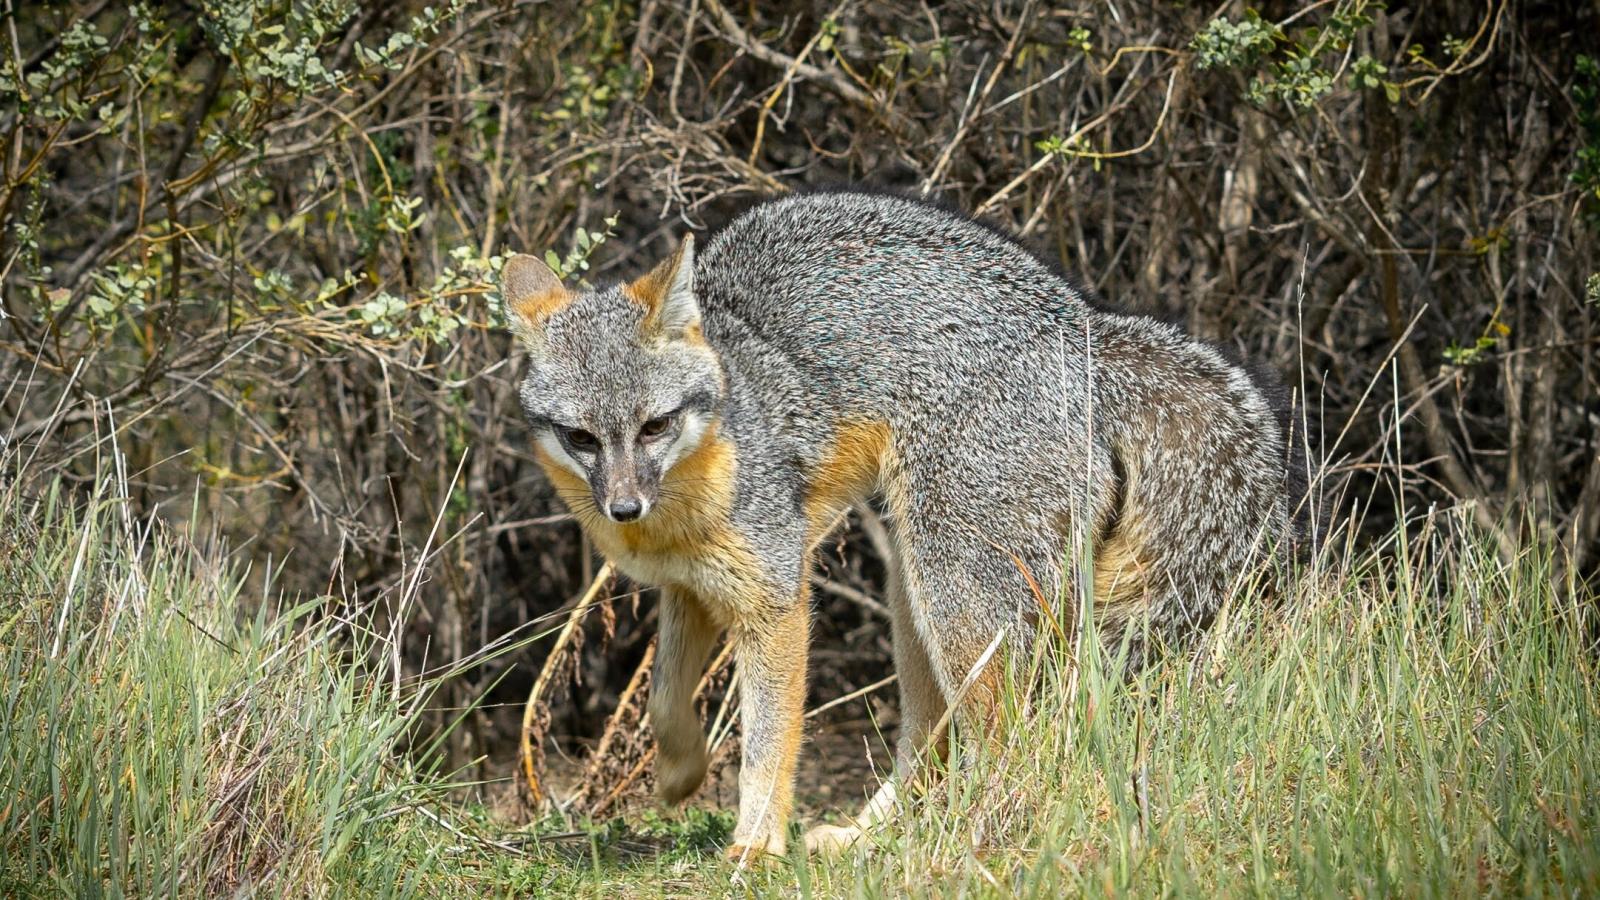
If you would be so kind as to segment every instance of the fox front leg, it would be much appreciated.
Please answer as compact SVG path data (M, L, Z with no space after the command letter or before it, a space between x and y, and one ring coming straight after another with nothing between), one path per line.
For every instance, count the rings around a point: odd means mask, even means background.
M883 781L873 796L848 823L839 825L819 824L805 834L807 853L835 855L858 843L870 830L894 818L899 809L899 788L915 784L929 775L928 762L946 754L945 733L933 731L945 710L945 699L929 658L928 649L917 630L898 562L890 559L886 598L891 614L894 662L899 684L901 723L893 776Z
M736 625L736 657L741 685L742 762L739 780L739 813L728 858L743 864L763 854L781 855L785 851L787 825L792 806L793 780L802 728L809 627L809 601L803 589L797 598L779 610L769 612L758 621Z
M659 610L659 636L648 705L649 718L657 741L656 788L660 800L673 805L687 798L702 784L708 765L705 734L694 708L694 693L718 633L702 602L690 592L664 587Z

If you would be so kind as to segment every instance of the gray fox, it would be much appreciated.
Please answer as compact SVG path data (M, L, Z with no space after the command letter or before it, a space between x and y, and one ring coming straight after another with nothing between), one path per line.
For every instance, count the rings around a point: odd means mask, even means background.
M519 393L540 465L594 544L631 579L661 588L659 642L647 711L658 742L657 791L677 803L701 785L709 757L691 697L718 634L729 632L739 672L742 739L738 816L729 856L784 852L804 703L813 551L853 503L880 497L896 548L888 599L902 716L895 777L906 776L952 702L956 723L985 728L999 687L1001 650L1039 627L1041 604L1092 578L1092 607L1103 633L1138 665L1152 645L1172 645L1207 624L1237 581L1291 534L1287 425L1269 390L1209 345L1152 318L1111 312L1010 235L937 205L881 193L830 190L765 200L736 217L697 252L692 234L652 271L631 282L571 291L535 256L509 258L501 277L508 317L530 359ZM806 841L813 850L847 844L887 812L895 794L891 778L851 826L813 828Z

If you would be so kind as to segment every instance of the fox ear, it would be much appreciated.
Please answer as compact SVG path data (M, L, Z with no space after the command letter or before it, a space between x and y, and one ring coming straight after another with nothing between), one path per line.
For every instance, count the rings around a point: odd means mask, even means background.
M571 300L571 293L544 261L530 255L516 254L506 260L501 273L501 291L508 320L513 330L522 338L531 339L547 319Z
M645 322L645 329L671 335L678 335L699 328L700 312L694 293L693 277L694 263L694 245L693 234L685 235L677 251L659 264L651 271L628 285L628 294L648 310Z

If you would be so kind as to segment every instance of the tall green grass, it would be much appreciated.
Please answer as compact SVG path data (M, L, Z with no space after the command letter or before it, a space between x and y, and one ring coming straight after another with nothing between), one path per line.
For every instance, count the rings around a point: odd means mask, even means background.
M1531 551L1507 562L1485 543L1430 521L1420 537L1331 572L1311 573L1288 604L1270 609L1237 602L1192 660L1170 660L1130 686L1059 663L1065 654L1045 653L1039 674L1017 678L1010 687L1000 743L960 761L867 851L804 871L805 892L824 895L977 894L1290 895L1448 897L1514 894L1600 896L1600 678L1596 671L1594 598L1557 582L1550 554Z
M1550 553L1533 548L1509 561L1446 516L1423 524L1422 535L1310 574L1282 604L1233 603L1196 655L1168 660L1130 684L1069 662L1073 649L1045 643L1013 673L996 742L967 748L861 849L834 860L785 859L738 873L706 843L727 818L670 814L620 822L560 824L594 834L574 852L512 841L493 848L479 838L492 827L425 764L411 720L421 687L396 688L378 640L328 601L284 608L272 596L241 596L242 574L186 536L131 519L110 481L88 499L53 486L31 495L0 485L0 895L696 895L750 890L803 896L1314 895L1600 895L1600 698L1594 598L1559 580ZM643 858L609 852L637 834L678 848Z
M0 894L210 896L233 894L421 893L455 884L438 855L450 836L415 811L440 799L442 782L395 751L407 734L413 692L401 692L363 666L365 638L313 603L282 610L271 597L240 597L241 574L181 536L132 520L107 483L88 501L70 501L58 482L34 498L0 485L0 891Z

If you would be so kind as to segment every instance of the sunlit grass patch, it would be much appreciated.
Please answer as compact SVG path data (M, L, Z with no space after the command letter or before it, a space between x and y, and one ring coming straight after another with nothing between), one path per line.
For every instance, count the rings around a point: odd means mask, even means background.
M1168 659L1130 682L1084 663L1055 637L1014 659L995 741L960 741L953 759L860 849L832 861L791 856L742 873L721 859L730 817L691 809L595 823L552 815L527 828L491 817L437 771L413 717L423 686L395 682L357 612L325 597L300 603L240 595L241 573L185 536L131 519L110 482L88 497L54 486L31 495L6 487L0 526L0 892L24 894L315 894L659 896L770 890L807 896L1170 894L1454 895L1600 892L1600 747L1594 599L1560 578L1549 552L1531 549L1512 560L1443 517L1412 539L1309 574L1293 595L1271 604L1239 597L1195 654Z
M1227 893L1447 896L1481 893L1593 893L1600 888L1599 679L1595 673L1593 600L1557 583L1549 556L1530 551L1509 563L1470 537L1430 531L1403 554L1369 554L1350 566L1309 579L1286 604L1263 610L1242 599L1196 657L1169 660L1127 686L1090 666L1075 670L1055 656L1035 679L1013 680L1000 742L968 752L872 849L807 873L819 893L960 891L1051 896L1064 892L1209 895Z
M413 692L398 694L359 664L364 636L310 602L284 609L272 599L239 597L240 573L177 535L132 520L106 483L86 502L55 485L32 499L8 490L0 514L0 893L207 895L230 892L321 893L336 885L374 885L407 893L442 877L443 833L414 811L441 798L442 781L395 751L408 729Z

